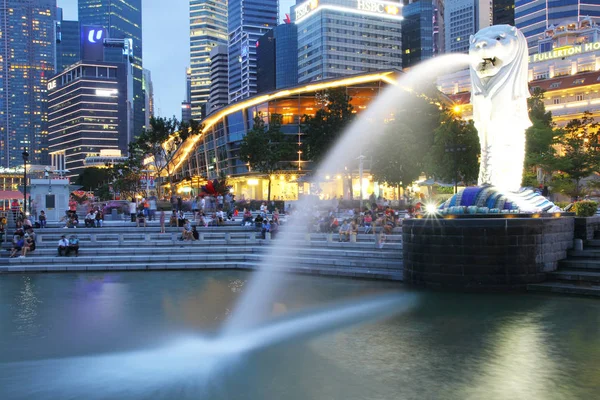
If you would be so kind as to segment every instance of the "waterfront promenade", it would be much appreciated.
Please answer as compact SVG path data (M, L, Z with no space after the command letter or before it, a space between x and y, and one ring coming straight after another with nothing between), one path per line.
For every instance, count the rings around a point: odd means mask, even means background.
M387 235L381 249L376 235L359 233L351 242L339 242L337 234L314 233L309 235L297 234L283 246L278 247L274 255L268 252L279 239L267 236L264 240L257 228L241 226L241 221L218 227L199 227L200 239L196 241L181 241L181 228L166 228L166 233L160 233L160 226L151 222L147 228L136 227L134 223L122 221L110 221L102 228L77 228L65 229L57 227L36 230L37 249L23 258L8 258L10 243L3 243L3 251L0 260L0 273L23 272L109 271L149 270L258 269L265 256L276 260L276 271L362 278L397 280L402 280L402 253L401 234ZM62 235L75 235L79 238L80 244L79 256L57 257L57 243Z

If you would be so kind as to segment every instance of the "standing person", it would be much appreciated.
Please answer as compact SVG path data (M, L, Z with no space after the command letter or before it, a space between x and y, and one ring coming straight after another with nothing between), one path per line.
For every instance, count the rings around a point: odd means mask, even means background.
M195 222L197 211L198 213L198 202L197 197L194 197L192 201L191 207L192 209L193 215L192 220L194 220Z
M206 209L206 200L204 196L201 199L200 203L200 207L199 209L201 213L205 213Z
M183 209L183 201L181 197L177 197L177 211L182 211Z
M153 194L152 194L149 200L149 219L150 221L154 221L156 212L157 210L157 199L155 195Z
M165 211L163 210L161 210L160 215L160 223L161 229L160 233L166 233L165 228Z
M134 198L133 197L129 203L129 209L131 220L131 222L136 222L137 206L136 202Z
M172 205L172 210L178 211L177 210L177 199L175 195L173 194L170 199L171 207Z
M224 199L223 195L219 193L219 195L217 197L217 206L219 210L223 210L224 203Z

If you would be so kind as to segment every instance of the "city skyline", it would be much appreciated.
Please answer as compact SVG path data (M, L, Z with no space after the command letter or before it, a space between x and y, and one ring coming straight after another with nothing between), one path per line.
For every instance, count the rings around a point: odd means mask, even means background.
M186 71L190 63L189 34L189 1L169 2L168 8L164 7L165 3L159 0L144 0L143 5L143 61L144 67L152 72L155 100L155 115L166 117L181 117L181 102L185 99L186 85ZM77 0L57 0L58 6L63 8L65 21L78 19ZM295 0L280 0L280 22L289 11L291 6L295 4ZM164 29L153 29L158 26ZM169 51L165 55L165 50Z

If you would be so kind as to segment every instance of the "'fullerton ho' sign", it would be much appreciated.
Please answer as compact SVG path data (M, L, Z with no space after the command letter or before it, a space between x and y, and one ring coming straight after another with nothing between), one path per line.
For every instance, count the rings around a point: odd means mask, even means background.
M537 54L535 54L529 57L529 62L538 62L561 58L574 55L588 52L599 51L600 49L600 42L594 42L588 43L566 47L559 48L551 51Z

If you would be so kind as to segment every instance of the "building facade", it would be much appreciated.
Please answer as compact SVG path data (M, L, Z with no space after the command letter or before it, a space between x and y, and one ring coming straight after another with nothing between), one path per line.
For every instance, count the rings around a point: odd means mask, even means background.
M276 41L274 31L276 29L272 29L261 37L256 43L257 61L257 94L268 92L276 89Z
M174 173L172 177L181 193L195 193L203 182L227 175L227 182L233 186L233 190L238 199L244 198L261 200L267 198L269 177L272 182L272 199L297 200L300 195L314 193L312 187L301 178L313 168L311 162L303 158L300 150L297 159L283 160L282 169L270 177L249 170L248 166L240 159L239 149L242 139L252 127L255 116L260 114L268 125L271 115L277 114L282 117L282 132L298 143L299 149L302 143L302 116L314 115L321 105L318 94L329 88L344 89L351 100L355 113L362 113L387 86L397 84L398 71L381 71L376 73L359 75L286 88L282 90L256 96L220 109L204 120L204 129L201 135L189 138L174 157ZM321 177L321 195L331 198L352 193L356 199L360 192L358 161L356 166L340 171L334 170ZM371 179L368 172L369 164L365 162L365 174L363 178L365 196L372 192L382 193L383 188ZM386 119L393 119L396 105L390 105L390 113ZM393 189L383 196L393 196ZM361 149L356 149L358 158Z
M600 23L600 5L597 0L556 0L552 1L544 0L515 0L515 26L521 30L527 39L530 54L538 52L538 40L548 28L563 24L566 20L576 23L589 16L596 23Z
M302 83L377 71L402 68L402 46L401 39L402 3L389 1L367 0L309 0L292 7L292 18L298 29L298 82Z
M144 107L145 115L144 128L149 130L150 124L150 120L154 115L154 95L152 79L150 70L143 68L143 86L145 98L145 103Z
M131 134L128 122L128 69L124 63L94 62L80 62L53 77L48 84L49 126L49 148L52 167L57 170L68 170L67 177L77 177L85 167L85 158L93 156L98 156L102 150L119 150L126 155Z
M297 25L290 23L285 23L274 28L275 36L276 72L275 70L276 88L277 89L298 85L298 63L297 59L298 39Z
M405 5L402 9L402 14L404 19L401 24L402 28L402 68L409 68L425 60L433 57L434 53L434 6L431 0L417 0Z
M210 54L211 63L210 68L210 76L211 82L209 102L207 109L207 115L211 114L215 111L227 105L229 97L228 86L228 47L225 45L220 45L213 48Z
M445 51L455 53L467 53L469 48L469 37L478 31L492 24L492 4L491 0L445 0Z
M185 92L185 96L184 100L181 104L181 121L187 123L192 119L192 115L191 92L191 68L188 67L186 70Z
M142 34L142 0L78 0L79 21L81 25L94 25L101 26L107 29L109 38L118 39L132 39L133 49L133 59L132 63L133 73L133 129L136 135L140 133L143 128L145 120L145 97L143 89ZM124 58L123 49L107 47L104 51L106 62L123 62Z
M23 164L22 155L24 147L30 153L30 163L43 164L47 162L48 143L47 138L47 102L46 97L48 80L55 72L55 40L56 0L0 0L0 166L13 167Z
M492 21L493 25L507 24L515 27L515 0L493 0L493 5L492 14L493 12Z
M59 8L56 24L56 72L60 72L81 60L81 45L80 26L79 21L70 21L62 19L62 9Z
M210 53L213 48L219 45L227 44L228 37L227 24L227 1L221 0L190 0L190 48L191 70L191 113L193 119L200 119L206 116L206 110L210 92Z
M235 102L253 96L257 91L257 68L256 43L261 36L278 24L279 15L278 0L228 0L228 59L229 103Z
M549 43L554 49L529 56L529 85L531 90L538 88L544 90L544 101L546 110L552 112L553 120L558 126L564 126L571 120L583 116L584 111L589 111L596 120L600 122L600 27L589 18L578 23L566 23L544 32L544 37L540 42L540 47ZM438 89L453 99L464 118L470 119L472 115L472 107L470 103L471 87L468 69L441 78L438 82ZM576 27L570 31L566 30L568 26Z

